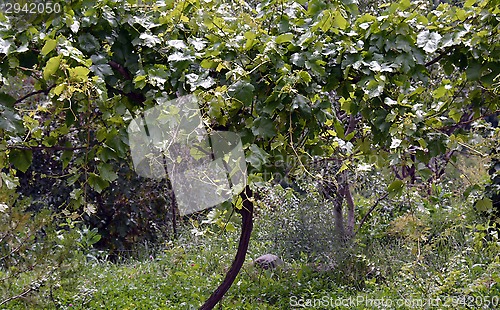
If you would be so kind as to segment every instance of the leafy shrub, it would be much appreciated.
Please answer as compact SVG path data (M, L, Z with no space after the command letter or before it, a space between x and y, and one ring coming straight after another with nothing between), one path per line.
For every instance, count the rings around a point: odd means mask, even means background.
M4 179L15 175L18 181L16 192L21 198L30 200L28 211L38 212L45 209L56 213L64 211L68 217L75 218L83 214L83 222L91 229L96 228L102 237L98 244L98 248L111 251L130 251L137 244L160 242L171 235L171 216L169 192L164 182L141 178L130 168L128 163L114 158L113 152L126 153L126 144L118 138L116 129L97 130L91 126L93 122L87 119L83 122L90 127L81 132L70 129L73 116L73 112L67 114L63 125L58 128L58 112L47 107L47 102L51 98L43 93L28 97L23 102L23 109L31 111L37 110L36 115L24 116L24 125L33 132L33 148L27 151L28 147L9 149L10 155L4 152L5 146L1 144L0 163L4 164L28 154L29 164L25 168L5 174ZM16 98L21 98L35 91L36 79L19 74L11 79L8 84L0 84L0 94L4 92ZM108 142L110 148L100 151L105 154L98 161L92 146L100 140L104 134L114 138ZM2 128L0 134L6 145L19 145L15 138L4 135ZM102 112L95 110L91 116L96 117ZM87 139L93 140L88 149L82 146L88 145ZM125 131L125 126L119 130Z
M160 243L173 235L170 192L166 188L165 182L158 182L139 177L127 167L122 165L117 170L118 179L111 183L109 187L101 193L92 193L89 198L95 207L95 212L85 217L86 224L92 228L97 228L102 238L96 246L111 253L123 251L134 251L137 244L154 243Z
M363 285L364 278L367 272L365 258L360 254L356 243L342 244L338 242L333 213L333 205L327 202L312 188L307 188L306 194L300 194L291 188L285 189L278 185L266 190L264 197L265 204L258 215L256 221L256 242L267 243L267 252L276 253L287 261L297 261L309 265L316 277L339 284L343 283L359 287Z
M50 285L71 273L78 265L83 253L78 247L78 232L74 229L63 229L55 223L55 214L46 209L34 213L26 212L30 205L27 199L15 201L15 194L0 187L0 305L11 304L24 308L20 305L30 305L29 308L35 307L41 301L37 293L43 286Z
M109 166L116 178L104 191L98 192L89 187L85 189L79 188L74 184L76 178L64 176L68 169L63 169L58 156L63 156L57 152L37 151L33 157L33 162L25 173L17 172L20 184L16 191L21 197L31 200L29 211L38 212L45 209L56 213L64 210L76 217L83 213L83 221L88 227L97 229L102 238L97 245L101 249L108 251L131 251L136 244L160 242L168 238L171 234L172 228L170 223L172 218L170 207L170 196L164 181L158 184L154 181L138 177L126 164ZM76 174L84 182L85 174ZM95 168L93 163L88 165L91 172ZM52 177L57 175L62 177Z
M334 229L333 208L330 204L325 204L318 195L312 194L300 195L291 189L284 189L279 185L270 188L265 196L266 204L261 210L256 220L257 238L270 242L271 247L270 252L275 251L285 258L300 259L303 254L307 255L310 259L317 260L332 261L332 255L338 247L335 241L336 237Z
M491 155L492 158L488 168L488 173L490 178L490 182L486 187L486 196L490 198L492 202L492 206L491 210L488 210L491 214L496 220L500 231L500 144L496 139L496 145L492 146Z

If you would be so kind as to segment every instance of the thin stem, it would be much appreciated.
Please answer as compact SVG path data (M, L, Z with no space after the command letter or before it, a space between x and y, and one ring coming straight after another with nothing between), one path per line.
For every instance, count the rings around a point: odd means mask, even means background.
M390 193L385 193L385 194L379 197L362 219L357 229L354 234L354 237L358 233L362 226L364 224L368 217L373 211L377 206L381 200L385 199L388 195Z

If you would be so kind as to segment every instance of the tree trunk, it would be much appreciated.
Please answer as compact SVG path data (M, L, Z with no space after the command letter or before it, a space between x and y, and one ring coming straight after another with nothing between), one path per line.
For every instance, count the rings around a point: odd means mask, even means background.
M177 206L175 198L175 194L172 187L170 185L171 201L171 212L172 220L173 238L175 240L177 240L177 230L176 211L176 206Z
M200 310L204 310L213 309L218 302L220 301L231 286L239 272L245 260L247 252L251 234L253 227L253 202L248 199L254 195L247 184L245 191L240 194L243 200L243 208L240 210L236 210L242 215L242 229L239 244L235 258L223 281L210 297L200 308Z
M355 206L350 189L348 184L347 182L344 186L343 194L346 201L348 207L347 214L348 217L347 222L347 233L346 238L350 239L354 236L355 216Z
M345 240L345 236L346 236L344 224L343 210L343 199L342 195L339 194L341 193L336 193L334 199L333 198L334 208L334 214L335 228L338 240Z

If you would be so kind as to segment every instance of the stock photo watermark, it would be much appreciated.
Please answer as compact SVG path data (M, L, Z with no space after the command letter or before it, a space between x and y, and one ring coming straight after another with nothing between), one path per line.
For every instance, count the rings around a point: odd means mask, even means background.
M145 111L144 115L136 118L130 123L128 130L131 153L135 170L140 176L153 179L170 178L181 216L206 209L228 200L242 191L246 185L246 179L247 175L245 157L240 137L237 133L214 131L208 133L203 123L196 96L182 96L174 100L162 100L157 107Z
M476 308L480 307L497 308L500 303L500 296L471 296L467 295L449 296L439 296L432 298L415 298L411 297L405 298L369 298L364 296L344 297L338 297L327 295L319 297L299 296L292 295L289 299L289 304L291 309L297 309L320 308L325 309L362 307L375 308L392 308L407 307L412 308L441 307L457 307Z

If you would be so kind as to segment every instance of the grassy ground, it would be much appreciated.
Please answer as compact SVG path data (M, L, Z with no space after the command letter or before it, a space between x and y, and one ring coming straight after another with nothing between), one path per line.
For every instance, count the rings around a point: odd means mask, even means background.
M338 308L343 309L435 309L438 304L445 308L444 303L457 309L495 309L492 304L497 302L500 295L500 268L498 239L494 242L479 238L478 231L468 230L467 226L459 223L460 227L448 227L436 233L435 241L422 242L419 253L417 242L399 237L388 237L363 246L349 255L338 269L322 270L319 265L307 260L306 256L301 260L287 260L284 267L274 271L261 271L250 264L251 258L255 258L265 246L254 239L246 264L222 304L222 309L288 309L294 306L308 306L312 309ZM129 259L118 263L90 260L81 262L77 269L47 282L35 292L22 299L7 304L7 309L197 309L221 281L235 251L237 235L232 233L226 235L194 237L190 236L166 245L163 251L156 253L151 252L141 259Z

